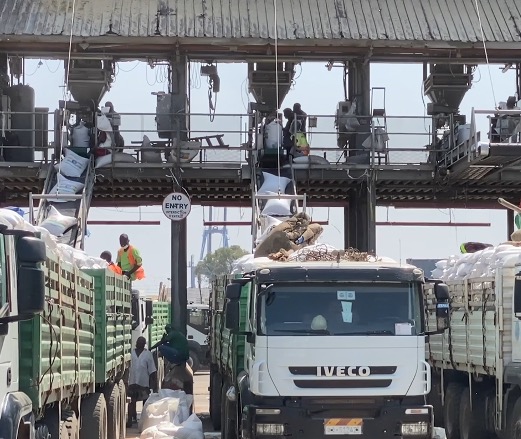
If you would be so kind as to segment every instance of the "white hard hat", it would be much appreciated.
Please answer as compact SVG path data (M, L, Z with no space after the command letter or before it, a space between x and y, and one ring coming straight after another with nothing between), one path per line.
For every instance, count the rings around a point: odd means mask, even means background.
M311 329L314 330L327 330L327 321L322 315L318 315L313 318L313 319L311 323Z

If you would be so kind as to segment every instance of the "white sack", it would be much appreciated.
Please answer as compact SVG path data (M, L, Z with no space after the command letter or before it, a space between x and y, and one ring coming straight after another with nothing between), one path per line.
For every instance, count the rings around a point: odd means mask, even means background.
M277 194L279 192L284 193L287 186L291 180L285 177L279 177L275 175L266 172L262 172L263 176L263 183L256 193L259 195Z
M57 184L50 190L49 194L51 195L55 194L64 195L73 195L78 193L84 189L84 183L76 182L68 179L61 174L57 174ZM64 202L71 201L73 200L61 199L52 199L51 197L50 201L55 202Z
M89 129L85 126L84 121L80 121L79 125L74 128L72 134L72 146L75 148L84 148L86 149L90 147Z
M203 427L200 419L193 413L187 420L182 423L180 428L176 431L174 435L174 439L204 439Z
M161 150L160 148L155 148L158 150L141 150L141 161L144 163L162 163ZM143 137L142 148L149 148L152 146L150 140L148 136L144 135Z
M64 153L65 157L61 162L56 164L55 167L56 171L58 171L63 175L67 177L81 177L83 173L87 167L89 162L89 158L82 157L75 153L69 149L65 149Z
M275 198L267 200L266 204L261 213L262 215L273 216L291 216L291 199L277 199ZM272 192L268 192L264 195L277 195L277 193Z
M280 120L275 119L264 127L265 139L265 148L270 149L276 149L282 146L283 136L283 131Z
M76 218L63 215L53 206L51 206L47 218L41 223L41 227L47 229L52 235L57 236L62 236L65 231L69 229L78 223Z
M95 168L110 166L112 163L112 157L114 157L114 163L136 163L136 158L131 155L126 153L117 152L113 154L109 154L100 157L96 159Z

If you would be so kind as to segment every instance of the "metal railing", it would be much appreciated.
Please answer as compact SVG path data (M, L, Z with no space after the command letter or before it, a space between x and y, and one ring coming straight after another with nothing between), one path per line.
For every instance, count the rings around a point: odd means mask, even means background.
M257 133L248 130L249 114L215 114L211 123L208 114L189 114L188 140L199 143L180 144L174 140L159 137L155 113L119 113L121 117L120 133L124 140L124 147L120 149L112 147L112 152L123 152L131 157L123 162L117 158L110 166L123 167L141 166L152 167L163 167L175 163L181 152L181 167L218 166L246 164L253 151L258 149ZM350 167L358 164L379 166L394 165L415 165L426 164L433 152L432 143L431 118L420 116L385 116L386 136L382 148L375 147L375 126L382 125L377 117L356 116L360 126L354 131L338 130L335 126L336 117L332 115L308 115L307 139L310 145L310 155L321 158L311 162L310 167ZM36 141L31 145L1 146L4 162L0 162L0 166L8 166L14 162L20 162L40 164L53 162L53 157L59 157L61 150L54 139L60 139L60 122L55 119L55 112L50 112L41 128L14 130L23 138L25 133L34 132ZM33 150L34 160L16 160L17 156L24 157L19 152ZM338 146L342 137L349 137L351 146L347 152ZM149 161L147 152L158 152L161 158ZM145 134L150 139L151 147L142 146ZM173 114L172 120L187 116L182 114ZM21 113L4 113L4 118L14 116ZM34 114L43 119L42 112Z

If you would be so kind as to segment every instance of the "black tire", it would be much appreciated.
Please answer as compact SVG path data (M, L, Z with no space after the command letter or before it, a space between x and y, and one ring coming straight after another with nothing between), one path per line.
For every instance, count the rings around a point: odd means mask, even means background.
M210 391L209 408L212 425L215 431L219 431L221 428L221 420L222 402L221 398L222 394L222 381L219 372L211 372L210 379Z
M107 409L104 395L100 393L95 393L90 395L81 401L81 412L80 416L81 420L80 439L107 439Z
M193 372L193 373L197 372L200 368L200 361L198 356L196 352L192 350L189 351L190 365Z
M459 423L459 427L461 439L489 439L489 434L486 427L486 398L477 396L472 399L470 389L466 389L462 394L461 399ZM472 402L472 409L471 406L471 400Z
M120 432L119 439L126 439L126 433L127 411L127 400L126 387L124 381L120 380L118 383L120 399Z
M80 431L80 426L77 418L75 412L71 412L67 417L65 421L65 425L68 431L69 437L71 439L79 439Z
M231 403L226 396L226 393L229 387L227 384L222 386L222 398L221 421L221 439L236 439L235 421L235 417L232 418Z
M460 405L463 393L466 387L459 383L453 382L448 385L445 393L444 410L445 431L447 439L461 439L460 430Z
M507 434L505 437L509 439L521 439L521 398L516 401L516 402L507 420Z
M121 419L120 408L121 404L120 399L120 393L118 384L111 383L106 386L104 390L104 394L107 410L107 439L120 439L120 428Z

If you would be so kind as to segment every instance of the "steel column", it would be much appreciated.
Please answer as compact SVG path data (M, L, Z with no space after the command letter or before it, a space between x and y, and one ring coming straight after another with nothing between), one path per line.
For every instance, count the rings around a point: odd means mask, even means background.
M507 216L507 240L510 241L512 233L515 231L515 212L512 210L508 209L506 210Z
M344 210L344 232L345 248L356 248L357 250L372 253L376 253L376 207L375 186L369 178L367 181L361 183L355 190L351 191L348 201L348 205Z
M171 221L171 293L172 323L175 328L186 335L187 312L187 219L180 221ZM188 139L188 126L186 113L187 103L188 84L187 80L188 64L186 57L178 56L170 61L170 88L172 103L171 107L173 120L176 131L172 133L172 137L182 141ZM180 169L173 169L178 183L182 185Z

